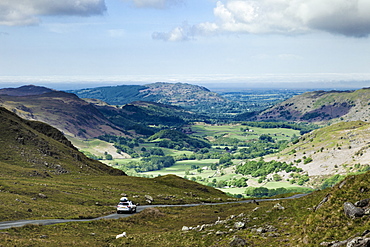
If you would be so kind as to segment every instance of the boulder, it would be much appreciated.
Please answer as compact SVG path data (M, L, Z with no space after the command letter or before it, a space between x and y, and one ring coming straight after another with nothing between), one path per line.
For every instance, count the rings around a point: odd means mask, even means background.
M37 195L41 198L45 198L43 199L49 198L44 194L40 193Z
M243 222L235 222L234 227L236 229L241 229L245 228L245 223Z
M276 209L280 210L284 210L285 209L280 203L276 203L278 204L275 204L273 208Z
M246 240L236 236L235 235L233 239L230 243L230 247L236 247L243 246L247 246L247 242Z
M362 217L365 213L363 209L355 206L351 203L349 202L345 202L343 208L344 206L344 212L346 216L353 219L357 217Z
M145 195L145 197L146 201L150 204L154 201L153 197L149 195Z
M354 238L347 243L346 247L369 247L370 245L370 238L356 237Z
M189 227L185 226L183 226L182 229L182 231L189 231L190 230Z
M369 203L370 199L362 199L364 200L357 201L354 205L357 207L366 207Z
M127 237L126 234L126 232L124 232L121 234L116 235L116 239L123 237Z

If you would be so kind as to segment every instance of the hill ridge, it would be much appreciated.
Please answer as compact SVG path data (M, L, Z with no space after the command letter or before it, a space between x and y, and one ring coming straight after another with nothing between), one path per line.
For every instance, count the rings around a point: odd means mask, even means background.
M75 93L77 95L82 98L94 98L102 100L112 105L122 105L136 101L148 101L185 107L193 106L193 105L211 101L221 103L227 103L228 101L219 95L202 86L179 82L177 83L155 82L157 83L146 84L141 86L137 85L124 85L103 87L80 89L82 90L68 90L67 92Z
M2 91L4 92L11 91L10 95L2 94L0 89L0 105L15 113L23 118L30 120L42 121L57 128L65 134L68 135L81 138L91 138L106 134L123 135L127 135L125 130L109 121L95 106L81 99L75 94L50 89L48 90L42 87L31 86L31 87L26 86L9 90ZM27 94L22 92L27 88Z
M25 175L27 174L39 176L43 176L60 175L69 173L84 174L99 174L126 175L123 171L115 169L97 161L89 159L81 153L65 138L63 134L56 129L42 122L32 122L21 118L4 108L0 107L0 134L0 142L2 146L0 153L1 170L3 175L11 172L5 168L11 168L11 171L17 173L18 170Z
M319 91L307 92L293 97L266 110L254 115L246 114L238 116L238 120L259 121L291 121L306 122L324 124L342 121L357 121L355 120L367 121L370 114L369 103L370 105L370 87L357 90L341 91Z

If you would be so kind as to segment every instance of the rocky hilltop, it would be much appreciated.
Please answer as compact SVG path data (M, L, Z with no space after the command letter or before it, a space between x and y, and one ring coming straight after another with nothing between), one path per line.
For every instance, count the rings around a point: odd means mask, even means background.
M238 119L253 121L297 121L323 124L341 121L355 121L359 120L364 121L368 121L370 110L369 106L370 100L370 88L366 88L354 91L320 91L308 92L295 96L264 111L256 115L251 115L251 114L239 116Z
M102 100L112 105L122 105L136 101L148 101L160 103L185 107L189 107L201 104L211 104L226 103L230 102L216 93L209 91L207 88L195 85L184 83L170 83L156 82L158 83L147 84L142 86L136 85L123 85L111 87L102 87L67 91L77 95L81 98L93 98Z

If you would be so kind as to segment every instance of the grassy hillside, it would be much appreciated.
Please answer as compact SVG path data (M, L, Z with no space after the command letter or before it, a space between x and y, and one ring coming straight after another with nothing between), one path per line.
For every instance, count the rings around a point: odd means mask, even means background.
M206 121L208 118L204 116L187 111L180 107L173 106L152 102L136 101L129 104L127 104L121 107L116 107L108 105L102 105L98 101L97 109L108 119L113 123L118 126L132 132L133 134L146 135L153 135L158 129L179 127L191 121ZM90 102L92 100L85 99Z
M353 203L370 197L369 191L370 173L361 175L348 177L345 181L332 188L315 192L299 199L261 202L257 205L253 203L222 205L208 205L192 207L151 208L127 218L116 220L104 220L81 223L75 222L49 226L29 226L1 231L5 233L0 235L0 242L7 246L20 246L29 245L30 241L36 246L49 246L53 245L64 246L72 245L85 246L196 246L299 246L330 246L337 242L360 236L369 228L369 215L352 219L344 215L343 206L345 202ZM116 235L126 231L126 237L116 239ZM324 198L328 199L318 207Z
M251 114L242 116L238 116L238 119L254 121L295 121L321 123L344 121L356 121L358 120L367 121L370 111L369 105L370 99L370 88L365 88L354 91L321 91L307 92L289 99L266 110L256 115Z
M116 212L114 207L123 193L141 204L146 204L145 194L151 196L154 200L153 204L162 203L174 204L205 201L218 201L220 197L225 201L228 197L221 191L173 176L150 179L128 177L120 170L112 168L104 164L86 157L75 148L71 144L58 130L43 123L24 120L3 108L0 108L0 141L1 145L0 154L0 171L1 175L0 182L0 220L9 220L39 218L88 218Z
M52 177L56 175L69 174L89 174L93 175L106 174L124 175L123 172L109 167L99 162L87 158L81 153L56 129L43 123L24 120L4 108L0 108L0 140L2 148L0 150L0 161L3 162L2 171L2 175L17 173L17 175L24 177L36 176L37 177Z
M284 161L289 163L293 163L298 167L303 169L310 176L320 178L317 182L321 182L321 179L336 174L345 174L369 170L369 162L370 154L369 137L370 124L362 121L354 121L352 122L342 122L318 129L306 134L299 138L297 142L284 150L265 159L266 160L273 160ZM285 176L285 179L290 179L290 177Z
M80 99L74 94L51 90L44 92L46 88L34 87L29 87L26 94L23 87L12 89L0 90L0 106L4 107L22 117L29 120L35 120L44 122L58 129L67 135L76 136L80 138L87 138L96 137L105 134L126 135L125 130L112 123L100 112L92 105ZM9 92L12 95L4 95Z

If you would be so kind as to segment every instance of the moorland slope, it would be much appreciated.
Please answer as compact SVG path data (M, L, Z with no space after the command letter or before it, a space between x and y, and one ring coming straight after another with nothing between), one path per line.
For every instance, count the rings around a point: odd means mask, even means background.
M141 204L148 204L148 200L154 204L173 204L227 200L229 197L221 191L187 180L174 176L165 176L154 179L150 179L125 176L124 172L97 161L88 158L77 150L63 135L60 131L44 123L26 120L22 119L4 108L0 107L0 177L0 220L7 220L47 218L90 218L113 213L117 202L122 195L128 196Z
M364 121L368 121L370 110L369 106L370 98L370 88L363 88L363 89L352 91L318 91L308 92L295 96L264 111L256 115L250 114L246 114L238 116L238 120L259 121L294 121L324 124L342 121L355 121L359 120Z
M271 155L265 158L266 161L273 160L284 161L288 163L292 163L299 167L313 179L312 181L320 183L321 179L336 174L344 175L369 170L370 148L369 144L370 134L370 124L362 121L353 121L349 122L341 122L315 130L302 136L290 146L279 153ZM286 179L292 179L286 174L280 174ZM318 181L315 181L315 178L322 178Z
M52 177L56 175L71 174L81 174L100 175L104 174L121 175L126 175L121 170L117 170L97 161L87 158L74 147L64 136L60 131L42 122L30 121L22 119L15 114L10 112L4 108L0 107L0 139L1 147L0 152L1 172L2 176L16 174L17 176L32 177Z
M92 105L79 98L74 94L57 91L41 87L31 86L26 86L18 88L0 90L0 106L4 107L21 117L30 120L37 120L48 124L62 131L64 134L80 138L88 138L95 137L106 134L121 135L127 135L124 129L112 123L100 112Z

